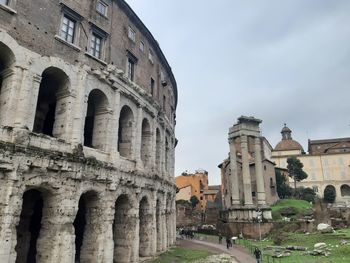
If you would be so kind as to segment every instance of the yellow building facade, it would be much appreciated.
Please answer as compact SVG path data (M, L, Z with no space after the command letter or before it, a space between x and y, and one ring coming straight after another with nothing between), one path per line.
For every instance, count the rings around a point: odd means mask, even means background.
M330 187L336 190L336 202L350 204L350 138L343 138L320 140L309 140L308 145L308 154L305 153L301 145L292 139L291 134L291 130L285 126L282 130L282 139L275 148L272 153L272 159L278 168L287 168L287 159L292 156L296 157L302 162L304 166L303 170L308 174L308 177L302 181L297 183L297 187L308 187L313 189L319 197L323 198L326 187ZM294 183L290 180L291 185Z

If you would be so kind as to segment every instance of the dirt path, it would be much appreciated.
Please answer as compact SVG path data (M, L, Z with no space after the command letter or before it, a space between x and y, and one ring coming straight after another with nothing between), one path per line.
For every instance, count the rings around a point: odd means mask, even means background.
M240 263L255 263L256 261L247 251L240 247L236 245L232 245L234 246L228 250L225 245L221 244L217 244L209 242L194 240L181 239L179 240L178 241L178 245L182 247L195 249L200 250L206 250L212 253L218 254L225 253L231 255Z

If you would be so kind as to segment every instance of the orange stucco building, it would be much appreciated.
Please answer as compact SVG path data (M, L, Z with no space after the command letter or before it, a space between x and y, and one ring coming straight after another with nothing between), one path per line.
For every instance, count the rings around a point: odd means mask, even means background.
M208 172L204 170L198 170L194 172L196 173L190 174L184 173L180 176L176 176L176 185L179 191L176 196L176 200L185 200L190 201L191 196L195 195L198 198L199 202L197 205L197 209L204 211L206 202L204 195L205 190L208 190Z

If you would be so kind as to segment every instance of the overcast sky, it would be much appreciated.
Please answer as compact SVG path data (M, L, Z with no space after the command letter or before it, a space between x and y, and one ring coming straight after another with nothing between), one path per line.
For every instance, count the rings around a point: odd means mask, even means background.
M237 1L233 0L207 1L199 0L126 0L150 30L159 43L172 68L178 84L178 98L176 136L179 141L176 151L176 176L186 170L193 171L201 167L209 172L209 184L220 184L220 172L217 165L228 156L229 149L227 138L228 130L241 115L254 116L263 120L261 127L263 134L274 148L281 138L280 132L284 122L293 130L292 136L307 150L307 140L342 137L350 137L350 1L292 0Z

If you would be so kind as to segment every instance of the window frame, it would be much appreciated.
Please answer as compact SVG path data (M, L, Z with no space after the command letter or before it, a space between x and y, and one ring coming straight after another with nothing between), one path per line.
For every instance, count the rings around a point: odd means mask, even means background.
M140 51L143 53L145 52L145 44L141 39L139 46Z
M83 20L83 16L82 16L78 13L69 7L62 3L61 4L62 8L61 13L61 19L60 23L57 37L61 40L69 44L70 45L76 46L77 45L79 41L80 31L79 23ZM73 35L72 41L67 41L69 40L61 35L62 31L62 27L64 23L64 19L65 17L72 22L74 22Z
M96 12L101 15L105 17L108 17L108 3L107 5L104 1L98 0L96 4ZM104 13L99 10L99 6L103 6L105 8L105 12Z
M137 57L128 50L127 49L127 54L126 69L127 77L129 80L134 82L135 81L136 71L136 65L138 61Z
M76 31L77 21L73 19L69 16L67 14L63 13L59 36L64 40L69 43L74 44L76 40ZM69 29L72 29L72 33L70 36ZM65 24L65 18L68 22L68 24ZM71 24L73 24L73 28L70 27ZM66 28L66 32L62 29ZM71 40L68 39L71 37Z
M87 53L92 56L92 57L103 61L105 57L105 45L108 35L108 33L94 24L90 22L91 27L89 41L89 48ZM99 52L99 56L96 56L96 40L95 41L94 49L91 48L93 48L92 43L93 45L93 37L96 39L101 39L99 44L100 48Z
M128 38L134 42L136 42L136 32L129 24L128 29Z
M154 62L154 54L152 50L150 49L149 48L148 57L149 61L153 64Z

